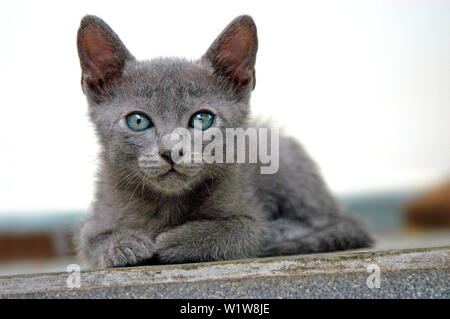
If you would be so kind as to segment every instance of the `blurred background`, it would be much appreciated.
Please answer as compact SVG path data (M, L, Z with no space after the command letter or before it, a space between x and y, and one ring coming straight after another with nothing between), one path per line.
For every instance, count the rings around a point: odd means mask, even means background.
M87 106L80 87L80 70L76 47L76 34L80 20L86 13L100 16L117 32L128 48L139 60L162 56L183 56L193 59L200 57L223 28L239 14L251 14L258 25L259 47L257 62L257 84L252 100L253 114L273 119L277 126L284 127L287 133L298 138L318 163L332 191L338 195L348 212L363 216L379 238L374 249L412 248L450 245L450 15L450 1L276 1L116 1L79 1L69 3L58 1L0 1L0 64L1 110L3 119L0 129L0 275L61 270L76 260L72 254L71 230L86 212L92 198L97 160L97 143L87 116Z

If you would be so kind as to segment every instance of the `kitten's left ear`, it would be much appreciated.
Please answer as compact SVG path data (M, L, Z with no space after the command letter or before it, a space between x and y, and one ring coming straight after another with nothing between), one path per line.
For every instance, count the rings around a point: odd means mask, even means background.
M258 45L256 25L250 16L244 15L236 18L227 26L212 44L202 59L208 61L213 67L216 74L224 77L232 86L234 91L239 93L249 88L253 89L256 83L255 74L255 65L257 49Z
M83 18L78 31L77 40L78 51L82 72L82 86L84 91L88 96L93 97L97 100L101 100L105 87L114 80L120 77L124 68L126 62L136 60L127 49L114 31L101 19L92 15L88 15Z

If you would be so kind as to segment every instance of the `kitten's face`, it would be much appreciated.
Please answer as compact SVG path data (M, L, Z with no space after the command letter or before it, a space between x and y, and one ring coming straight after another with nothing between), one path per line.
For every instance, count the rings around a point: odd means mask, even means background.
M165 193L178 193L191 189L207 178L220 177L226 172L225 164L208 164L204 162L196 163L192 160L174 162L171 157L171 152L176 141L172 140L170 134L179 128L186 129L193 137L194 131L202 128L192 128L193 117L199 114L208 116L209 121L207 129L218 129L224 132L226 127L244 127L249 111L248 100L254 84L253 60L250 68L239 59L248 59L247 53L242 51L242 43L230 35L231 31L243 38L237 27L244 21L232 22L201 60L192 62L180 59L159 59L143 62L136 61L123 46L114 33L98 18L86 17L89 21L80 27L78 44L83 73L82 83L84 91L88 97L90 117L95 125L110 168L114 170L118 181L118 187L133 189L146 186ZM250 32L256 42L256 29L247 30L252 24L244 20L245 32ZM185 153L181 150L180 155L193 157L195 152ZM99 58L98 53L102 48L105 52ZM235 49L235 56L229 52L230 48ZM226 47L227 52L222 52L222 46ZM95 46L92 52L88 51L91 46ZM252 54L256 54L256 49L252 48ZM233 70L236 65L241 70ZM94 67L89 68L94 62Z
M127 181L126 174L130 174L137 181L148 184L164 192L179 192L192 186L207 177L218 173L218 164L194 163L194 161L173 163L168 157L176 141L172 141L170 135L177 128L187 129L193 137L195 128L190 126L193 116L200 113L212 114L213 120L209 129L217 128L224 131L226 127L243 127L249 110L247 100L236 100L231 91L221 89L212 71L200 63L169 59L160 59L155 61L134 63L127 66L124 71L122 81L107 93L112 97L104 102L91 105L90 110L91 118L95 124L110 163L118 169ZM137 126L137 121L145 121L150 120L146 126Z

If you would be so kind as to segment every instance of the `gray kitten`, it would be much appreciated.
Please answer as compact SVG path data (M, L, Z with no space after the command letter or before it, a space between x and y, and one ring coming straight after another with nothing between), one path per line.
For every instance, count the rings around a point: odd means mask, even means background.
M371 238L358 221L342 213L339 205L329 192L314 163L297 142L290 138L281 137L279 144L279 170L275 175L260 175L260 164L200 163L175 163L171 156L173 142L166 136L176 128L199 129L189 126L193 116L213 117L212 126L223 131L227 128L253 127L248 118L250 95L255 86L255 62L257 50L256 26L250 16L241 16L232 21L213 43L202 58L196 61L172 58L137 61L110 27L98 17L87 16L82 19L77 38L78 51L82 70L82 89L87 97L90 117L95 126L101 146L99 171L95 199L78 232L77 241L79 255L95 266L108 267L156 263L180 263L331 251L370 246Z

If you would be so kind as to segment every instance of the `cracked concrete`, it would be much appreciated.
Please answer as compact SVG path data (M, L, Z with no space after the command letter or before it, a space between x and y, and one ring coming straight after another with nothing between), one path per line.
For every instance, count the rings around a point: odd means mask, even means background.
M450 247L370 252L347 252L291 256L205 263L134 267L81 271L81 288L68 288L66 284L69 273L58 273L23 275L0 277L0 298L7 298L449 298L449 259ZM371 264L377 264L380 268L380 288L369 288L366 283L369 273L366 267Z

